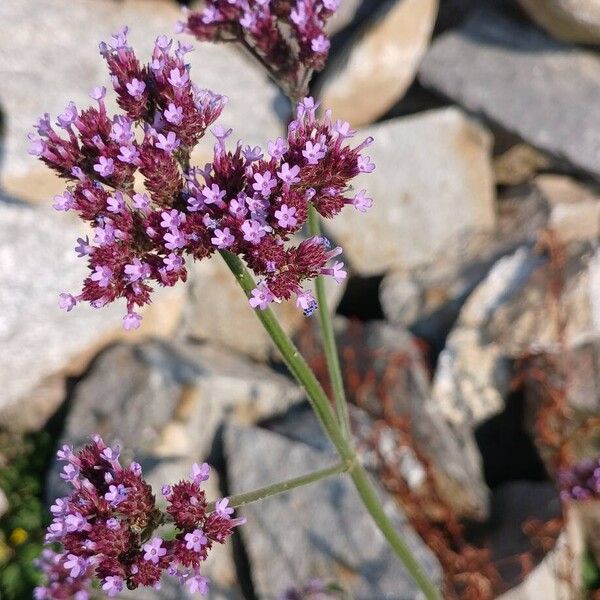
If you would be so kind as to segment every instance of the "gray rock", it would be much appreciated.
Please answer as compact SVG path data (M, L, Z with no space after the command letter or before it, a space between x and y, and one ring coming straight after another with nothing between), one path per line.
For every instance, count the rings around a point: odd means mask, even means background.
M8 511L10 507L9 504L8 499L4 491L0 488L0 517L4 516Z
M410 117L391 120L361 131L360 136L372 135L376 141L368 151L377 166L375 173L360 177L355 185L356 189L366 188L375 205L366 215L347 210L327 224L329 231L342 246L352 266L359 275L380 274L392 268L411 268L431 263L449 243L458 240L462 243L474 235L493 230L495 223L493 177L490 162L490 138L486 131L463 115L457 108L447 108Z
M597 176L600 174L600 142L595 134L600 124L600 109L594 101L600 91L600 61L595 54L558 43L532 25L485 3L460 29L446 33L434 43L422 64L420 71L421 82L458 102L471 111L483 114L537 147Z
M372 122L389 110L404 94L416 76L419 63L427 48L437 13L438 0L387 0L373 9L374 13L369 23L357 30L354 36L347 40L344 52L339 52L330 63L319 82L319 94L325 107L332 109L335 116L348 121L355 125L364 125Z
M551 210L548 226L559 238L563 242L567 243L575 241L589 241L593 242L600 239L600 190L587 187L568 177L557 175L541 175L535 179L535 183L549 203Z
M117 440L130 452L150 460L163 458L184 457L196 460L206 457L211 449L217 430L226 418L243 423L252 423L284 412L302 399L302 391L287 378L230 352L206 345L176 344L155 341L134 345L118 345L108 350L97 359L89 373L76 387L73 393L72 407L67 418L63 437L65 442L78 446L84 443L92 433L98 433L110 441Z
M97 49L99 41L110 39L110 35L126 23L130 25L132 43L141 60L149 59L155 38L162 34L172 34L175 22L181 18L177 3L166 0L81 0L76 3L52 0L3 0L0 6L0 23L9 28L0 35L0 75L4 83L0 91L0 105L5 117L4 161L1 174L4 187L28 199L42 200L61 189L62 183L42 165L27 154L28 144L26 136L39 116L47 111L54 117L63 110L68 101L73 100L79 106L89 106L88 92L95 86L109 83L108 71ZM220 123L235 128L235 136L246 143L264 145L267 140L278 136L282 130L282 124L276 110L279 94L264 74L231 46L195 43L196 50L190 56L194 81L200 85L229 96L229 101ZM211 141L198 154L199 161L213 145Z
M563 41L587 44L600 44L600 3L596 0L519 0L519 2L537 24L543 27L556 38Z
M547 226L549 209L545 200L539 190L532 186L521 186L501 193L497 203L497 226L492 234L473 237L467 244L450 244L428 265L410 269L396 269L386 274L380 286L379 297L384 315L390 322L407 327L418 336L424 339L438 352L442 350L446 337L457 318L464 303L475 288L487 275L491 267L503 256L511 253L524 244L533 244L542 230Z
M240 530L251 566L254 588L259 598L271 599L291 585L303 585L313 578L335 581L349 589L356 600L371 599L408 600L416 597L417 589L370 519L350 481L337 477L244 507L241 511L249 520ZM240 493L280 480L304 474L336 463L334 455L318 451L257 428L227 427L225 441L230 489L232 493ZM380 492L386 509L419 561L435 580L440 578L439 566L428 548L423 545L389 498Z
M77 258L73 249L77 237L84 233L83 228L69 219L50 210L43 210L0 200L0 303L3 308L0 317L0 378L3 382L0 398L0 423L13 430L34 429L41 427L64 398L64 378L81 372L92 355L104 344L121 334L121 321L125 307L115 304L96 311L83 304L68 314L58 309L58 294L62 291L79 291L87 270L85 262ZM184 285L158 294L151 312L146 314L144 332L149 333L169 333L180 314Z

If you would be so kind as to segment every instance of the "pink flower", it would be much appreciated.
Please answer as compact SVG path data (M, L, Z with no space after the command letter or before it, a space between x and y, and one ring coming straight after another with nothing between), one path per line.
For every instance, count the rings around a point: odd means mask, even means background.
M160 537L154 537L147 543L143 545L144 556L144 560L151 562L154 564L158 564L161 558L167 554L166 548L162 547L163 541Z
M255 309L258 308L261 310L265 310L275 299L272 293L264 283L252 290L251 297L249 301L250 306Z

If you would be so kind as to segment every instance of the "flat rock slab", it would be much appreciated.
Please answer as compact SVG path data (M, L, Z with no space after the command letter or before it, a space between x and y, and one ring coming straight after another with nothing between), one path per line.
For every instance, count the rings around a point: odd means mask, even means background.
M487 6L476 12L461 29L446 33L435 42L423 61L420 71L420 79L423 84L451 98L471 111L483 114L537 147L596 176L600 176L600 106L596 100L600 95L600 59L594 53L557 42L531 23L496 8Z
M371 123L390 109L404 94L414 79L420 62L428 46L437 14L438 0L387 0L372 9L374 15L370 23L362 27L346 42L346 46L332 59L319 84L319 94L324 107L332 109L335 117L347 120L354 125L363 125Z
M472 235L493 230L495 223L493 177L490 160L491 140L488 132L455 108L448 108L388 121L360 131L356 138L373 136L375 141L367 152L376 165L375 172L358 178L354 185L357 191L364 187L375 203L367 214L347 209L326 224L327 229L340 244L352 266L360 276L380 274L393 268L412 268L432 262L447 245L460 239L469 239Z
M256 595L261 599L272 599L290 586L303 586L316 577L327 582L335 581L348 588L355 600L414 600L418 595L417 589L369 517L350 481L337 477L244 507L241 512L249 520L240 530L248 556ZM229 488L232 495L335 464L335 456L258 428L227 427L225 434L225 447ZM391 499L382 495L386 509L418 560L434 579L439 579L440 569L430 550L421 542L403 518Z
M96 351L110 341L123 335L122 324L125 307L118 302L96 311L83 303L68 314L58 308L58 294L63 291L78 291L87 272L86 262L76 257L74 250L77 237L83 235L84 229L73 220L50 209L34 208L0 196L0 345L0 381L0 424L15 430L34 429L42 425L64 398L64 378L81 372ZM160 290L144 319L143 335L170 333L178 322L186 285ZM135 339L136 333L128 339Z
M73 393L72 407L65 424L64 442L77 446L84 444L92 433L98 433L111 443L117 439L128 451L142 457L188 457L192 460L204 459L210 452L216 431L226 418L241 423L251 423L283 413L304 397L300 388L284 376L229 351L203 344L173 344L155 341L131 345L121 344L109 349L100 355L87 375L76 387Z
M28 199L39 200L59 191L61 184L46 168L27 154L29 144L26 136L31 130L35 121L46 111L54 118L72 99L80 108L93 104L87 95L94 86L109 84L109 76L105 63L98 53L98 42L106 40L123 25L130 25L130 40L142 63L149 60L156 37L163 34L172 36L174 25L182 17L177 2L168 0L79 0L75 2L51 0L1 0L0 10L0 108L5 120L5 138L3 144L2 184L7 189ZM266 140L281 135L282 123L276 109L280 97L276 88L262 72L231 46L199 43L189 36L177 36L181 41L192 42L196 50L188 56L192 67L191 75L195 83L225 95L230 99L220 122L225 126L234 128L233 140L242 139L245 143L265 145ZM117 107L109 92L110 110Z

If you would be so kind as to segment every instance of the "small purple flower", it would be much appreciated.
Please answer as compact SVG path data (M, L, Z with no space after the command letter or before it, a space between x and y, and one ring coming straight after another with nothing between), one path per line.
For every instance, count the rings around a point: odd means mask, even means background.
M279 210L275 211L274 215L277 220L280 227L289 229L295 227L298 223L298 219L294 216L298 210L294 207L289 207L284 203Z
M225 204L223 200L226 194L226 191L220 189L217 184L212 184L211 187L205 186L201 192L204 199L205 204L215 204L218 206L224 206Z
M73 194L67 191L65 191L62 195L58 195L54 196L53 208L58 211L63 211L65 212L73 208L75 200Z
M318 307L317 302L313 294L309 289L297 295L296 304L299 308L303 310L305 316L311 316Z
M119 521L115 518L110 518L106 521L106 525L109 530L113 530L114 531L119 529L120 525L119 526Z
M151 562L154 564L158 564L161 557L165 556L167 552L166 548L162 548L163 540L158 537L154 537L147 543L143 545L144 556L144 560Z
M318 142L314 143L310 140L305 143L305 148L302 152L302 154L307 160L309 164L314 165L318 164L326 155L326 148L319 143Z
M220 249L224 249L230 247L234 243L235 239L233 235L231 235L230 228L226 227L222 229L214 229L214 235L211 239L211 241L216 247Z
M90 97L95 100L99 101L104 99L106 95L106 87L102 86L98 86L93 88L89 94Z
M99 156L99 162L94 165L93 168L101 177L107 177L111 176L114 172L114 162L112 158L107 158L103 156Z
M180 145L180 141L174 132L168 132L166 136L162 134L158 134L157 139L156 147L161 149L170 154L176 150Z
M254 173L254 178L253 189L257 192L261 193L264 198L268 198L271 194L273 190L277 185L277 181L273 176L271 172L267 171L263 174L259 173Z
M282 180L285 184L290 185L300 182L301 180L298 176L300 172L300 167L296 165L292 167L287 163L283 163L281 166L281 170L277 172L278 177Z
M368 211L372 207L373 203L372 198L366 196L366 190L362 190L353 198L352 203L356 209L360 212L364 213Z
M229 507L229 498L223 498L215 503L215 512L220 516L224 518L229 518L233 514L234 510L233 508Z
M142 317L138 314L130 310L123 318L123 328L128 331L137 329L141 326Z
M106 593L108 597L114 597L121 593L124 587L124 581L121 577L115 576L109 576L104 579L102 586L102 590Z
M185 584L188 588L191 593L199 593L203 595L208 594L209 587L208 586L208 579L198 574L197 574L187 579Z
M76 120L78 115L76 106L73 102L69 102L65 110L62 114L58 116L57 120L57 124L61 127L66 129L70 127Z
M170 485L166 484L161 487L161 492L164 497L168 499L172 494L172 486Z
M127 490L123 484L116 485L118 486L112 485L109 486L109 491L105 493L104 498L109 501L112 506L117 506L123 501L127 498Z
M110 196L107 200L107 210L115 214L118 214L124 211L126 205L122 192L116 192L114 196Z
M151 269L149 265L136 257L131 264L129 264L124 267L124 271L128 278L130 283L147 278L151 275Z
M245 146L242 151L243 154L247 162L249 163L261 160L263 157L262 149L258 146L255 147Z
M372 173L375 169L375 165L370 159L370 157L360 155L357 160L357 165L360 172L367 173Z
M92 251L92 248L89 242L89 237L87 236L84 238L77 238L77 245L75 248L76 255L80 258L90 255Z
M177 229L172 229L162 237L167 242L165 245L169 250L173 250L180 249L184 247L186 243L186 238L185 234Z
M84 574L88 567L88 562L85 558L79 557L73 554L68 554L67 558L68 559L64 561L63 565L68 572L69 570L69 576L73 578L77 578L81 575Z
M195 462L192 466L191 478L194 482L199 485L201 483L208 480L210 475L210 465L207 463L203 463L199 465Z
M250 305L253 309L259 308L260 310L264 310L276 299L265 283L261 283L251 292L252 297L248 300Z
M200 552L203 546L207 544L208 540L201 529L196 529L192 532L188 533L183 537L186 542L186 548L195 552Z
M268 147L268 151L272 158L278 160L282 158L289 149L288 143L283 138L279 137L275 142L269 142Z
M135 146L120 146L120 153L117 157L120 161L129 164L134 164L139 158L139 152Z
M262 238L267 234L259 221L255 220L247 220L242 223L241 229L245 240L253 244L258 244Z
M97 266L94 273L90 277L91 280L97 282L99 286L105 288L109 286L113 273L109 267L105 266Z
M189 82L189 78L188 74L185 70L181 71L177 68L171 70L168 79L169 83L175 88L183 88Z
M185 214L175 209L169 211L165 211L161 212L161 226L166 229L177 228L181 226L186 220Z
M70 312L76 305L77 301L73 295L66 293L61 293L59 296L59 308L66 311L66 312Z
M143 211L147 210L149 208L150 202L149 198L147 194L141 194L137 193L132 196L134 207Z
M145 83L135 78L133 78L130 82L126 83L126 87L128 94L137 100L140 100L142 97L146 87Z
M311 42L311 47L314 52L321 53L325 53L329 51L330 45L330 40L324 35L322 34L315 38Z
M178 255L172 253L163 259L163 263L167 271L179 271L183 265L183 259Z
M170 103L168 107L163 114L167 122L177 126L180 125L183 120L183 108L177 106L173 103Z

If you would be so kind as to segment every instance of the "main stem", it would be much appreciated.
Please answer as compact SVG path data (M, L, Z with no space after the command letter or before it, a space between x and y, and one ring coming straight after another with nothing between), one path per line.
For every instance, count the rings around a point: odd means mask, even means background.
M283 330L271 309L254 311L279 350L290 371L305 390L309 401L327 435L336 448L343 462L351 464L348 471L363 503L377 526L428 600L442 600L436 587L414 557L403 539L398 533L383 509L368 475L357 459L355 451L349 439L343 434L324 391L310 368L292 341ZM221 251L221 255L248 297L256 286L252 277L240 259L235 255L226 251Z
M318 313L320 322L323 345L330 379L333 390L338 420L346 437L350 436L350 422L347 402L342 374L332 321L329 309L325 286L325 280L324 276L317 276L315 284L316 293L318 304ZM308 222L310 234L314 236L321 236L321 229L318 212L312 205L309 210Z

